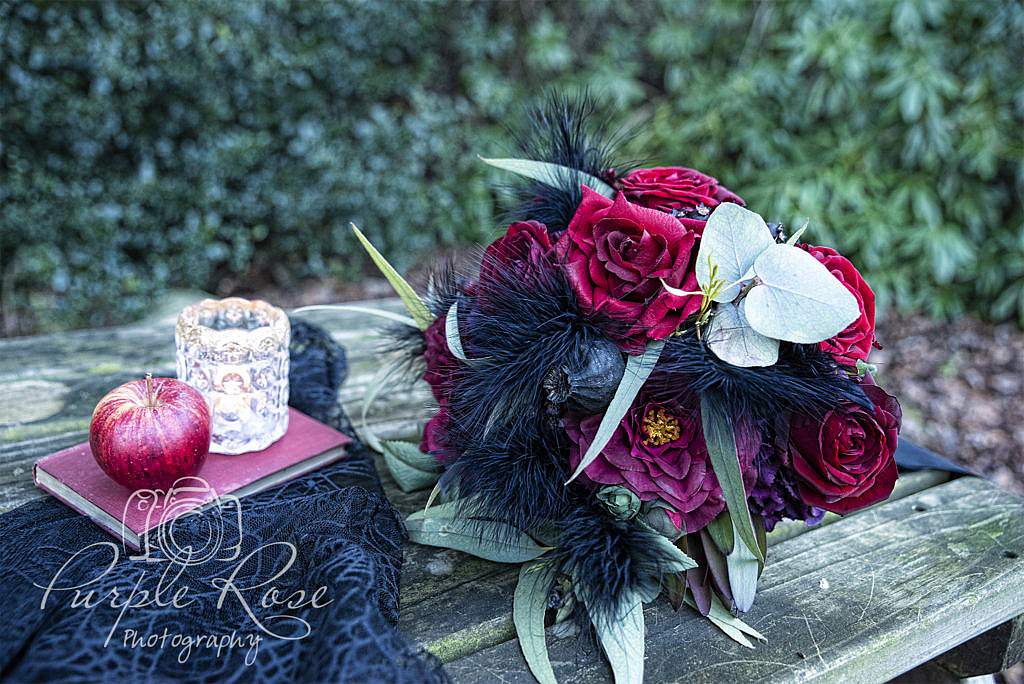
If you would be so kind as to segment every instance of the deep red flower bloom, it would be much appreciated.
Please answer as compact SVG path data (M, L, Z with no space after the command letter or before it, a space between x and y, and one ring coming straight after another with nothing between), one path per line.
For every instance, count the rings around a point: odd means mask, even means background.
M694 532L704 527L723 510L725 505L720 486L711 465L704 438L699 411L639 399L626 414L608 444L579 478L584 481L605 485L623 485L644 501L661 500L672 508L671 518L681 518L687 532ZM570 467L574 470L591 444L602 419L601 415L587 417L567 416L563 423L570 440ZM752 452L746 449L741 456L748 487L753 484Z
M875 385L867 384L862 387L874 406L873 412L853 403L844 404L832 410L820 421L799 414L791 418L789 456L796 475L800 496L808 504L844 515L883 500L891 494L898 476L894 455L901 422L901 411L898 401Z
M661 340L671 335L685 318L699 309L701 295L678 296L665 291L661 280L671 286L691 291L698 289L694 268L697 235L669 214L632 204L621 194L613 201L584 187L582 201L568 227L556 245L556 253L584 311L624 322L626 332L618 334L623 348L631 353L641 352L648 340Z
M542 223L535 221L518 221L511 224L504 235L493 242L487 247L481 264L480 282L486 285L495 281L495 269L501 269L506 272L506 278L509 273L524 279L549 263L552 247L547 229Z
M445 324L446 316L439 316L424 332L424 341L425 347L423 355L426 367L423 378L428 383L435 398L439 403L444 404L448 401L454 374L459 366L459 362L448 348Z
M633 170L620 179L619 186L630 201L643 206L665 212L674 212L686 227L700 234L703 232L705 220L687 215L708 216L721 202L733 202L743 206L744 200L723 186L714 178L696 170L682 167L658 167Z

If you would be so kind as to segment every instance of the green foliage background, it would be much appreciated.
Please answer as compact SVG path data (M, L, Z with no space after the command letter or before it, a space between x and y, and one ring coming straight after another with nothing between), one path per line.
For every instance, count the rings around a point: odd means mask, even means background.
M0 109L0 301L6 333L126 321L144 312L170 286L218 289L227 280L253 278L286 286L308 276L358 277L365 263L346 227L353 220L402 268L438 246L487 240L498 232L493 182L501 176L475 161L475 153L507 153L504 129L544 87L590 88L625 125L643 124L628 153L703 169L743 195L754 210L792 225L809 218L811 240L837 246L856 260L886 303L950 316L965 311L1024 322L1024 140L1024 6L1014 0L813 0L802 2L617 1L497 2L366 0L329 3L203 1L183 3L13 3L0 7Z

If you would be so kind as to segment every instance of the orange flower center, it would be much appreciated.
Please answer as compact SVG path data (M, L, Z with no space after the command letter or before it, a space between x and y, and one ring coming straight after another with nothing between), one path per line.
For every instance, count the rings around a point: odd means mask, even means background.
M681 435L679 422L676 417L667 413L663 408L649 409L642 419L642 430L647 438L642 443L646 446L660 446L679 439Z

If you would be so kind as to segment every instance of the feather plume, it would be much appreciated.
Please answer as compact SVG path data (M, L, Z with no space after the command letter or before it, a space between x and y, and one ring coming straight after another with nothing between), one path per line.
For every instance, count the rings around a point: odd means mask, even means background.
M750 368L734 366L719 359L696 334L695 330L691 329L668 339L658 364L644 388L655 400L685 402L687 398L711 391L718 393L727 403L733 416L747 415L753 418L772 421L779 414L792 411L821 416L831 408L843 402L854 402L870 408L871 403L858 384L839 368L830 356L813 345L781 344L778 362L771 366Z

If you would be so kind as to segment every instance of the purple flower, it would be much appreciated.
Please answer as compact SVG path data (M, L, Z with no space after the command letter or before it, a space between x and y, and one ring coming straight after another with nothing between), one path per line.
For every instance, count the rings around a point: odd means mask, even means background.
M780 445L777 441L776 431L771 431L771 439L766 439L754 460L754 468L757 474L757 479L749 493L748 501L751 513L762 516L766 531L771 531L779 521L785 518L804 521L809 525L819 524L826 511L804 503L799 494L795 476L791 469L784 464ZM782 437L781 447L784 448L786 438Z
M723 510L724 502L719 484L711 466L703 436L699 412L668 404L645 401L641 397L627 413L604 450L585 470L581 478L597 484L625 486L643 501L661 500L672 507L689 533L702 528ZM603 416L567 417L563 423L572 443L570 450L570 465L574 469L593 440Z

